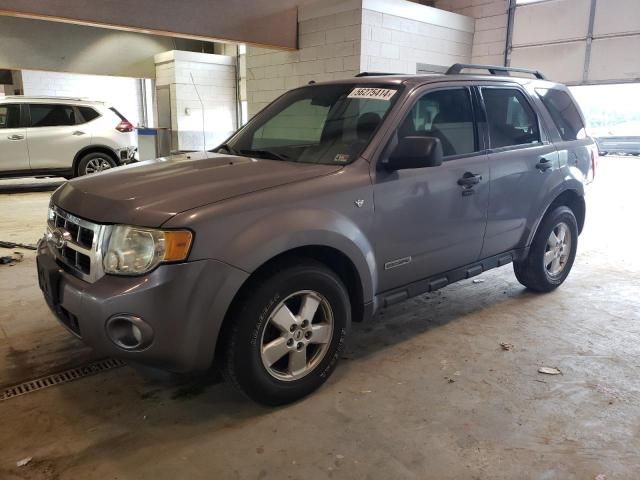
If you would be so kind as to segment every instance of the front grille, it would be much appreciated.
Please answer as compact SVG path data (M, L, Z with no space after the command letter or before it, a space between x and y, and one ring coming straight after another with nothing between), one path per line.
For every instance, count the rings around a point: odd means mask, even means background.
M47 242L50 249L60 263L77 276L89 282L94 282L103 275L100 243L105 232L108 227L79 218L53 205L49 208L49 215L47 233Z

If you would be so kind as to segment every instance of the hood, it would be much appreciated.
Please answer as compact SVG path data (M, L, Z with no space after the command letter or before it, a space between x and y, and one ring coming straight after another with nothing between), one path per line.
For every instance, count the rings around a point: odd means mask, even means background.
M52 201L61 208L80 217L100 223L119 223L153 227L158 227L176 214L195 208L253 192L326 175L340 170L342 166L309 164L272 160L257 159L205 152L199 152L160 158L114 169L100 174L77 178L66 183L53 194Z

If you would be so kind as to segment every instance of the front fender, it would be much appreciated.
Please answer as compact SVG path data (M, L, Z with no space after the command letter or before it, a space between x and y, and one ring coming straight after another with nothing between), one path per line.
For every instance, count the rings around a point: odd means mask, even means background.
M300 247L321 246L336 249L348 257L355 267L360 277L364 301L368 302L372 300L375 292L377 279L376 265L373 247L362 229L351 219L335 211L305 208L293 210L263 218L239 234L225 249L223 261L249 272L253 272L271 259L283 253Z

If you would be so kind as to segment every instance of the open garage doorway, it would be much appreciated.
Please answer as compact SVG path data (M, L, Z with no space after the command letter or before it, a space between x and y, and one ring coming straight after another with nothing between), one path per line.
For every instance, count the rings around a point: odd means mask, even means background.
M593 261L599 259L613 268L630 269L637 272L640 267L640 256L636 244L640 228L634 220L639 214L638 205L635 195L635 180L640 174L640 87L640 83L574 86L569 87L584 113L588 134L595 139L600 153L595 179L587 196L588 210L585 233L582 237L581 253Z
M640 83L632 83L630 84L602 85L591 85L570 87L572 92L580 105L585 115L589 134L597 139L600 155L614 154L633 155L640 155L640 106Z

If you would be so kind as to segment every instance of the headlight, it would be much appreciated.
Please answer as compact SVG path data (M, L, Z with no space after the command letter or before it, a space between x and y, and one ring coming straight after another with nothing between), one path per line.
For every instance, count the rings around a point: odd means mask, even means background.
M145 273L153 269L161 263L166 262L182 261L187 258L192 239L192 232L185 230L170 230L166 231L122 225L115 225L112 230L104 256L103 265L105 273L123 275L137 275Z

